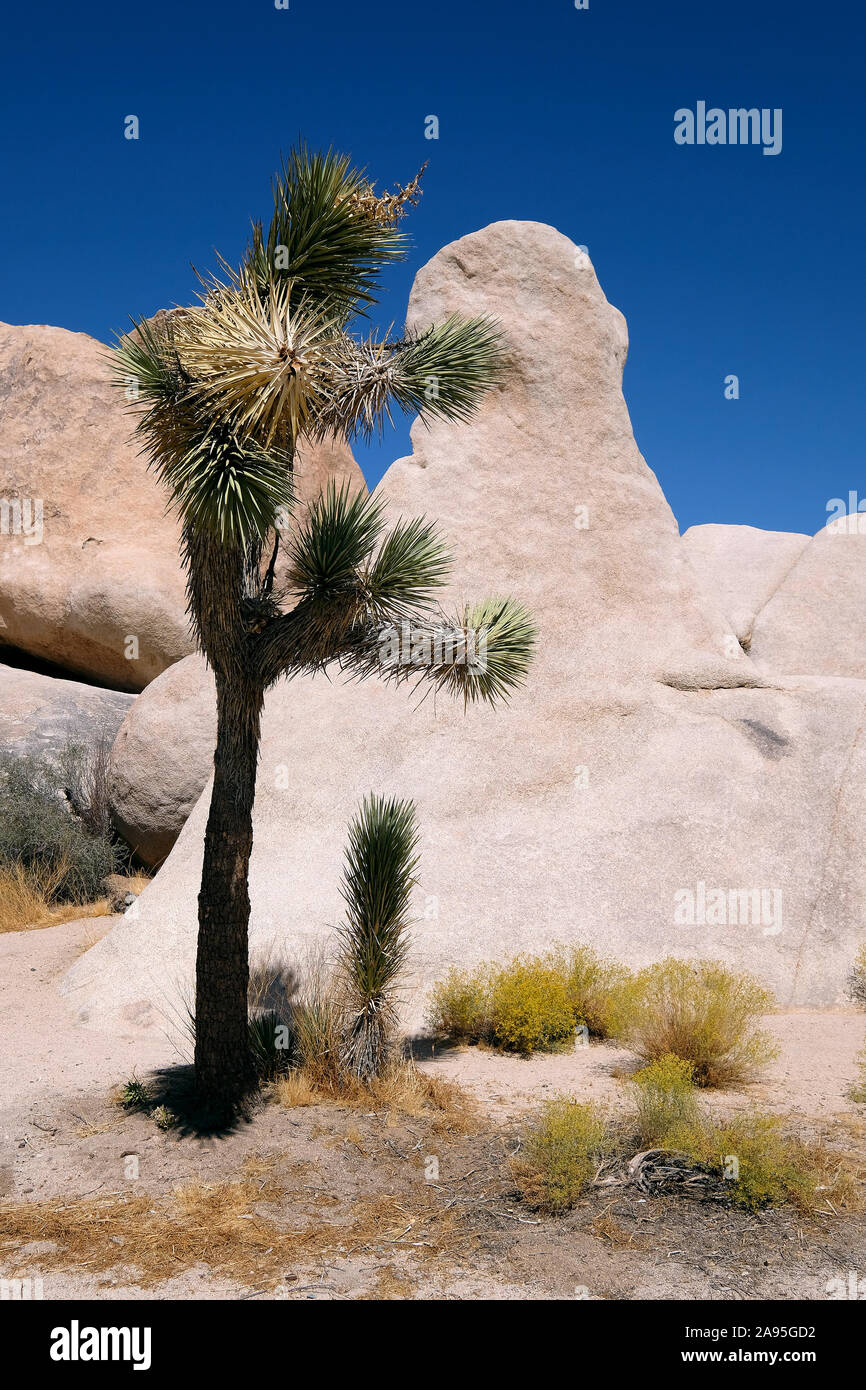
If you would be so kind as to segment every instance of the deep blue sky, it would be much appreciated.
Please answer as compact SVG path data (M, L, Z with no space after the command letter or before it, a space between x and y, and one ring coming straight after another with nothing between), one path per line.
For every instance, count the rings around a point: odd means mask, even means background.
M6 11L0 89L3 215L0 221L0 320L59 324L107 340L134 315L194 298L191 262L210 269L215 246L231 260L241 253L251 216L268 213L270 174L296 135L348 151L385 186L407 178L429 157L424 199L408 225L415 242L409 261L389 275L380 320L402 324L409 286L416 269L444 243L499 218L550 221L589 251L607 297L627 314L631 345L624 386L638 442L659 477L682 528L706 520L813 532L826 520L826 500L855 488L864 499L864 113L866 25L862 3L761 0L594 0L580 13L571 0L291 0L288 12L265 0L144 3L134 5L48 3ZM774 158L753 147L679 147L673 142L674 110L702 99L711 106L783 108L783 150ZM359 457L371 484L408 446L408 425ZM141 140L123 139L123 118L139 115ZM723 379L738 374L742 398L725 401ZM440 140L423 139L427 114L440 117Z

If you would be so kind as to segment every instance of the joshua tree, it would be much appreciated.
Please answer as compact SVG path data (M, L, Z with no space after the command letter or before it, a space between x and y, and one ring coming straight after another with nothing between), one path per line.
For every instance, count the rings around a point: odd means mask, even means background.
M195 1012L195 1070L199 1100L216 1116L232 1114L254 1083L247 1028L249 869L254 794L264 693L280 676L336 668L398 681L411 676L471 700L501 701L523 681L531 656L535 630L527 613L510 599L489 600L446 621L435 611L435 592L448 576L449 556L434 527L423 520L399 520L387 530L381 500L330 486L302 517L295 505L291 470L298 438L369 435L389 420L392 404L428 419L466 420L502 371L500 338L492 320L451 317L417 336L352 335L351 324L374 299L378 271L405 252L398 221L418 196L418 178L397 193L378 196L369 180L342 156L313 154L303 146L292 153L273 182L274 207L267 233L256 223L249 249L236 271L220 259L220 275L202 281L201 304L142 321L119 344L114 361L119 382L139 403L136 429L180 519L191 629L215 676L218 719L213 781L200 889ZM440 634L428 656L383 654L382 635L408 623L415 632ZM484 651L480 660L474 637L480 629Z
M350 825L342 888L347 907L347 922L341 933L340 965L348 993L349 1012L344 1043L343 1062L352 1073L364 1081L380 1073L386 1061L395 1021L395 991L408 951L408 909L418 861L418 835L413 802L367 796Z

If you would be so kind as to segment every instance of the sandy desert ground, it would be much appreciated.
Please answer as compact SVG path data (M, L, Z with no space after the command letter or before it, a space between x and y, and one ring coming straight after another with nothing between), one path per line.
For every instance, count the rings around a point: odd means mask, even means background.
M476 1049L417 1048L420 1067L458 1085L471 1100L468 1110L410 1113L319 1105L291 1108L262 1103L249 1123L220 1138L160 1129L149 1115L123 1112L111 1099L111 1089L132 1075L177 1075L180 1061L168 1039L110 1036L79 1026L56 990L56 979L111 923L104 917L0 937L0 1096L0 1195L0 1274L43 1279L43 1297L355 1299L664 1299L825 1299L827 1282L862 1267L866 1238L864 1216L821 1211L807 1220L788 1207L753 1215L679 1197L642 1197L635 1188L592 1192L565 1219L540 1218L520 1206L508 1166L519 1146L523 1118L542 1100L561 1091L617 1110L627 1104L622 1079L635 1064L629 1052L602 1044L525 1060ZM839 1010L783 1012L767 1020L782 1049L761 1085L711 1097L720 1112L756 1105L792 1118L795 1128L863 1161L866 1156L866 1111L848 1098L865 1032L862 1012Z

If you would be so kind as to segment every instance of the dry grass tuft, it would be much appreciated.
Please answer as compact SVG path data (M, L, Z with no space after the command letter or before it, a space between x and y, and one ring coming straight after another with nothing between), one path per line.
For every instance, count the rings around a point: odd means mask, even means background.
M611 1214L609 1209L596 1216L588 1228L591 1233L597 1238L605 1241L613 1248L619 1250L628 1249L645 1251L651 1249L651 1241L634 1231L629 1231L622 1227Z
M368 1291L358 1296L358 1301L402 1301L415 1299L416 1282L402 1272L388 1265L379 1271L377 1277L375 1285Z
M136 895L140 895L144 890L152 881L153 875L143 871L139 870L123 875L128 890Z
M276 1101L287 1108L330 1104L349 1109L382 1110L398 1115L432 1117L434 1131L467 1134L476 1132L478 1124L476 1107L471 1098L455 1083L423 1073L409 1059L391 1062L382 1075L365 1082L345 1072L331 1073L300 1067L274 1084L270 1093Z
M167 1197L117 1195L0 1206L0 1250L6 1256L36 1241L48 1245L38 1256L41 1271L78 1269L95 1275L119 1268L129 1269L138 1286L152 1286L201 1264L215 1274L248 1287L276 1288L292 1265L302 1266L325 1256L347 1256L410 1248L415 1258L437 1258L462 1250L475 1235L457 1212L440 1204L426 1186L402 1198L382 1194L351 1203L349 1218L326 1225L320 1211L300 1226L287 1224L278 1208L287 1191L276 1171L276 1157L249 1159L237 1179L212 1184L189 1182Z
M260 1209L279 1200L283 1188L270 1177L246 1172L240 1180L210 1185L191 1183L179 1188L169 1200L144 1195L128 1197L115 1195L64 1202L60 1200L0 1208L0 1241L5 1248L35 1242L50 1242L55 1248L40 1255L40 1266L46 1270L75 1268L100 1274L121 1265L133 1267L144 1285L157 1283L199 1263L206 1263L213 1271L242 1282L271 1275L275 1284L280 1276L276 1258L263 1270L262 1255L280 1238L283 1261L304 1247L304 1233L283 1232L275 1228L273 1217Z
M111 909L107 898L87 903L70 903L58 904L53 900L58 886L68 876L68 867L62 863L46 867L24 867L20 862L0 866L0 933L15 932L55 925L71 920L107 915Z
M296 1070L275 1082L271 1093L276 1101L285 1108L299 1108L323 1104L327 1098L316 1087L306 1072L302 1070Z

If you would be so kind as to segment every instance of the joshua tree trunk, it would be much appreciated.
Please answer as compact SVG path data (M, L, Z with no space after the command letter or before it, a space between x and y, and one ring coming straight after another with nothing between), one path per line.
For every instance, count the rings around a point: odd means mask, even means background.
M249 916L248 871L253 839L252 823L263 694L261 687L238 673L216 677L218 720L214 780L204 846L202 885L198 900L199 922L196 976L195 1034L196 1087L200 1103L217 1118L231 1115L254 1082L248 1035L248 930Z

